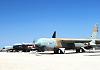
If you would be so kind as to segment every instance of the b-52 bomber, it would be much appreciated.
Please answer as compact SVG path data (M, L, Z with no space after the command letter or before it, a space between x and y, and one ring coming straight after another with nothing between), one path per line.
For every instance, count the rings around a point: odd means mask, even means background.
M98 31L98 25L96 24L93 29L93 32L90 38L89 39L85 39L84 38L82 39L65 38L56 38L56 31L54 32L52 38L41 38L36 41L35 42L35 46L38 52L43 52L47 50L53 50L55 54L61 53L62 54L66 53L65 52L65 50L70 50L71 49L76 50L76 53L85 52L85 50L88 50L92 48L98 47L99 44L100 46L100 39L97 38L98 33L99 29Z

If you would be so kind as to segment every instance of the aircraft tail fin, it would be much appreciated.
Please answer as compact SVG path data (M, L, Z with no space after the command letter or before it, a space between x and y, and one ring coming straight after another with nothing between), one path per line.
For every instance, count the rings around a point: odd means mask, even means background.
M91 39L97 39L98 37L98 33L99 29L98 31L98 25L96 24L93 29L93 32L91 36Z
M52 36L52 38L56 38L56 32L55 30Z

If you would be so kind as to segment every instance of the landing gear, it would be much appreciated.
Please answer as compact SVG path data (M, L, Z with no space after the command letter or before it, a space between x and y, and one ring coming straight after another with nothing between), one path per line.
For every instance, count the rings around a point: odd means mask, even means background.
M76 48L76 53L80 53L80 48Z
M54 48L54 54L58 54L59 52L59 48Z
M86 52L85 51L82 47L81 50L82 52Z
M76 48L76 53L82 53L86 51L82 48Z
M54 48L54 54L64 54L65 52L65 48Z

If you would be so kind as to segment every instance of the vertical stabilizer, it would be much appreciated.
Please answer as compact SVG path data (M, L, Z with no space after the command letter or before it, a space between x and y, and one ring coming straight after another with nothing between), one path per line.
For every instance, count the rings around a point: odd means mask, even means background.
M98 31L98 25L96 24L93 29L93 32L91 36L91 39L97 39L98 37L98 33L99 29Z
M52 38L56 38L56 31L54 31Z

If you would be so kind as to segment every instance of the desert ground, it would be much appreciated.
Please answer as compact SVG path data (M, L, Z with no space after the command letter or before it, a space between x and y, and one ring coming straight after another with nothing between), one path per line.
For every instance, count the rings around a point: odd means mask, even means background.
M100 70L100 52L98 51L94 52L80 53L76 53L68 51L66 54L54 54L46 52L42 53L28 52L29 53L19 52L0 52L0 70Z

